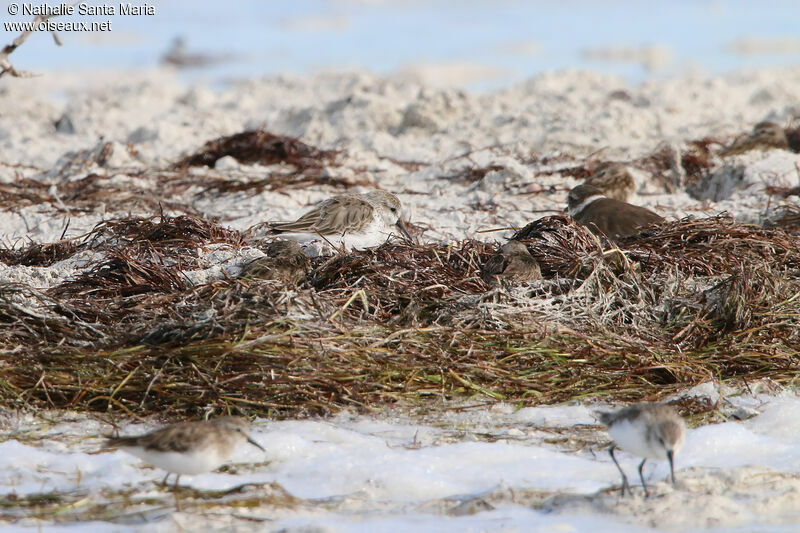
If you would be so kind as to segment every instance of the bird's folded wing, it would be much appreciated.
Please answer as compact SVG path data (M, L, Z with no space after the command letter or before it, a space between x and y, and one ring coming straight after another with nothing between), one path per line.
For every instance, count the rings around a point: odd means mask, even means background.
M138 444L146 449L168 452L184 452L189 450L194 441L197 437L197 429L188 424L177 424L154 431L138 438Z
M275 223L272 227L275 232L318 232L327 235L362 229L371 218L373 214L373 207L368 203L358 198L337 197L326 200L318 206L302 216L296 222L280 223Z

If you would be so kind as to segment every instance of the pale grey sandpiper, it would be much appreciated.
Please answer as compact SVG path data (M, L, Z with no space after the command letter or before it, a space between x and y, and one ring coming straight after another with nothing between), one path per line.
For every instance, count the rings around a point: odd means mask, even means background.
M226 462L240 443L247 442L265 451L261 445L250 437L248 421L242 417L224 416L204 421L194 421L172 424L139 436L107 437L106 447L118 448L139 458L152 465L167 471L162 484L166 484L169 474L176 474L175 487L181 475L196 475L214 470Z
M605 425L614 441L609 452L622 477L622 496L627 491L632 497L632 493L627 477L615 457L614 450L618 447L627 452L643 458L638 469L645 496L649 496L643 475L643 468L647 459L665 459L669 462L671 479L673 487L675 483L674 466L674 456L682 448L686 434L686 427L684 421L672 406L656 403L638 403L613 411L600 411L596 413L601 423Z
M365 194L352 193L335 196L325 200L293 222L274 222L268 223L271 233L289 239L301 242L324 240L335 247L357 250L376 247L384 243L393 235L402 236L410 241L411 239L402 217L402 206L400 200L393 194L379 189Z

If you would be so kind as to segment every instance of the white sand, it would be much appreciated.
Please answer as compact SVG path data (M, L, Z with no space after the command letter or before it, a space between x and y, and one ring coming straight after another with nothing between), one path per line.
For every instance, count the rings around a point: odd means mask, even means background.
M498 234L475 233L490 228L520 225L539 217L531 209L561 209L572 180L540 173L581 163L592 153L598 159L631 160L650 153L663 142L679 148L687 141L712 136L728 141L767 118L786 125L800 119L800 69L750 72L715 78L682 78L630 88L614 77L582 72L543 74L517 86L486 94L470 94L454 89L436 91L400 77L384 78L364 73L327 74L308 77L281 77L240 83L218 92L203 86L184 87L166 72L97 76L87 90L85 76L2 80L0 87L10 105L0 118L0 181L9 182L20 177L45 178L54 182L81 178L91 170L121 180L147 181L129 175L143 169L162 168L215 137L262 126L273 132L297 136L309 144L344 150L343 166L329 168L331 175L351 180L368 179L383 188L399 193L413 221L431 225L425 239L500 238ZM762 192L765 184L798 185L800 155L776 150L750 153L718 162L718 172L727 176L733 167L744 167L744 179L732 185L724 178L703 203L682 192L668 195L647 175L639 172L640 192L661 194L639 196L635 202L654 208L668 217L729 211L743 220L756 221L764 215L767 201ZM338 191L328 189L226 196L210 199L191 199L192 189L174 200L189 203L208 216L216 216L237 229L260 221L295 217L320 199ZM12 213L0 212L0 238L13 242L24 237L47 242L59 236L65 220L38 205ZM113 153L102 168L61 168L66 153L96 148L101 139L113 142ZM440 179L466 167L490 164L503 165L507 170L491 173L475 187ZM71 216L70 235L77 235L116 213L101 212ZM219 173L257 177L267 171L264 167L240 165L229 158L219 163ZM75 134L55 133L53 123L65 114L75 127ZM389 159L427 163L412 173ZM532 157L559 158L550 165L530 162ZM561 189L554 194L532 192L555 185ZM631 98L611 98L609 94L623 89Z
M182 477L182 483L200 490L226 490L249 482L253 486L221 498L232 506L184 502L183 512L175 512L172 495L152 485L162 474L121 451L95 454L102 444L96 436L110 426L85 417L57 413L5 418L0 428L10 439L0 444L0 487L19 496L56 491L65 499L61 521L94 531L175 531L182 530L293 531L455 531L731 531L791 531L800 520L800 447L797 440L800 401L794 394L727 396L722 409L757 405L758 415L744 422L729 422L691 429L684 448L676 457L676 488L667 483L668 467L664 461L649 461L645 471L652 497L643 499L635 470L639 459L619 451L617 457L634 484L634 498L619 498L619 475L606 451L607 433L598 427L588 406L576 405L517 409L505 404L470 409L464 404L438 406L460 410L438 409L427 422L392 411L371 417L341 414L329 420L256 422L253 437L267 449L265 453L244 444L234 454L232 471ZM106 505L110 523L73 523L89 506ZM143 432L150 426L125 425L123 434ZM34 528L43 521L28 518L20 523ZM279 503L288 493L295 501ZM257 498L261 505L246 504Z
M429 226L422 239L444 241L468 238L499 240L509 232L480 232L497 228L518 227L543 215L531 210L563 209L567 189L579 182L574 179L541 173L585 163L587 157L628 161L647 155L663 143L679 149L688 141L713 136L727 142L766 118L789 126L800 119L800 69L750 72L715 78L684 78L630 88L614 77L584 72L539 75L523 84L487 94L469 94L459 90L434 90L402 77L384 78L365 73L322 74L310 77L280 77L239 83L218 92L203 86L184 87L167 72L95 76L87 89L85 75L0 81L4 97L13 104L0 117L0 182L30 177L58 184L96 172L118 182L159 190L155 178L136 175L139 171L163 168L216 137L258 127L297 137L315 146L343 150L342 165L327 169L330 175L353 181L368 181L399 195L412 222ZM765 185L800 186L800 154L771 149L718 160L707 190L696 199L681 191L671 194L644 172L633 167L641 188L634 202L651 207L667 217L705 216L726 210L742 221L759 221L787 201L765 196ZM193 187L176 199L239 230L265 220L293 219L317 202L342 190L321 188L195 198ZM69 236L88 232L97 222L127 213L107 212L101 205L96 212L67 215L54 212L61 201L54 186L53 203L0 212L0 242L19 245L28 238L42 243L57 240L69 218ZM0 266L0 280L24 281L45 288L77 272L73 261L28 273ZM211 172L256 179L271 169L223 158ZM466 168L501 164L505 170L489 172L482 181L463 185L443 178ZM101 168L91 159L108 140L114 149ZM76 133L55 133L54 123L64 115L70 118ZM412 172L391 160L426 163ZM611 93L622 90L631 98L610 98ZM207 277L194 272L192 281L201 282ZM551 163L533 162L550 157Z
M212 138L260 126L320 147L343 150L342 165L326 169L331 175L353 181L368 180L399 195L414 223L430 226L422 238L435 242L466 238L499 239L508 232L478 233L492 228L520 226L543 215L532 210L561 209L575 180L542 172L584 163L586 158L634 160L664 143L680 149L687 141L713 136L727 142L765 118L789 126L800 120L800 69L743 73L715 78L681 78L627 88L618 78L583 72L544 74L519 85L487 94L433 89L401 77L385 78L362 72L247 81L218 91L202 86L184 87L166 72L66 76L0 80L5 107L0 118L0 183L33 177L57 185L94 172L157 191L156 179L135 173L167 166ZM512 529L549 531L583 529L641 531L648 527L704 529L795 522L799 490L796 399L768 412L772 420L760 426L758 420L697 429L682 458L678 490L658 484L655 499L624 502L600 490L617 481L616 470L597 449L547 444L540 429L529 430L509 413L486 412L507 435L500 442L470 443L473 433L491 424L471 419L460 426L439 412L429 424L409 429L407 420L379 420L380 431L399 431L400 437L373 439L375 430L352 430L352 424L370 424L367 419L331 424L312 422L269 425L278 435L259 432L281 467L254 468L244 481L275 481L300 498L332 498L330 506L304 503L296 514L281 509L270 516L291 531L408 530ZM633 200L668 217L703 216L727 210L740 220L757 221L788 200L768 199L765 185L800 186L800 155L776 149L717 160L713 184L700 199L683 192L668 194L644 172L637 172L641 193ZM79 470L90 489L127 482L137 490L149 490L148 480L159 476L122 455L86 456L83 448L65 447L57 435L37 447L10 440L2 445L3 489L27 492L70 488ZM291 219L338 189L326 188L196 199L192 187L178 200L239 230L264 220ZM69 235L81 235L102 220L127 214L105 210L64 216L55 193L53 203L0 212L0 240L10 244L56 241L69 217ZM88 251L47 268L0 266L0 282L17 281L41 288L53 286L85 269L94 252ZM185 273L196 284L221 275L258 252L246 248L237 254L223 248L204 251L204 269ZM252 530L260 525L188 511L158 524L164 530L216 523ZM225 159L211 173L256 178L269 170ZM505 166L472 185L439 178L490 164ZM576 406L566 414L558 433L580 432L573 423L592 423L586 407ZM114 143L112 155L100 167L90 160L106 140ZM42 421L25 419L0 428L7 437L11 431L28 431ZM196 487L215 488L227 474L211 474L197 478ZM76 133L55 133L54 121L68 115ZM548 515L530 508L540 490L546 492ZM468 502L458 518L445 514L460 500ZM412 172L392 160L425 163ZM442 436L442 424L465 430ZM658 465L653 480L664 479L665 465ZM635 463L629 456L625 463L634 478ZM596 443L603 435L592 429L589 440ZM630 98L609 97L622 89ZM384 440L405 448L395 452ZM251 450L244 460L258 461ZM96 434L100 426L81 429Z

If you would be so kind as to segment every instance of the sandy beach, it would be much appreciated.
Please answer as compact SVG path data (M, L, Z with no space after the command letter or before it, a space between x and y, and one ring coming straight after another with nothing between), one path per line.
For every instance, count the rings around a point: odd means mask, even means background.
M502 235L478 233L496 227L521 226L533 219L532 210L564 208L567 188L580 182L559 171L601 160L630 161L638 179L638 204L652 207L670 218L727 211L740 220L757 222L767 215L764 186L797 186L796 155L783 151L752 151L735 158L712 161L712 174L704 190L676 190L666 195L663 183L669 176L652 176L634 163L664 147L678 151L689 142L709 138L724 146L766 119L791 127L797 119L798 70L745 72L716 78L679 79L631 88L615 77L582 72L541 75L521 84L485 94L471 94L458 89L436 90L402 77L387 78L361 72L253 80L218 91L202 86L184 86L166 71L128 75L122 84L111 74L98 76L88 91L81 76L44 80L21 80L4 86L5 98L16 103L2 118L3 182L45 175L49 180L70 181L98 169L113 183L128 181L145 191L154 185L134 175L148 169L163 168L215 138L257 128L298 138L316 147L343 151L337 165L324 169L325 175L359 191L376 185L399 194L411 220L430 225L423 238L441 241L469 238L501 239ZM264 219L281 219L298 215L312 204L342 189L318 187L308 190L198 198L191 188L177 201L240 230ZM4 236L12 240L26 235L45 243L59 237L64 221L46 220L32 207L3 215ZM240 165L229 157L207 172L258 179L272 170L258 165ZM108 215L102 203L71 219L69 235L84 233ZM455 178L466 169L491 166L501 167L470 183ZM110 153L99 166L88 153L110 142ZM466 209L470 205L495 205L498 210ZM61 120L72 125L59 133L54 125ZM125 209L136 214L135 204Z
M671 222L729 214L736 224L765 225L800 206L800 148L751 149L725 156L725 150L749 135L756 122L772 121L790 133L800 126L800 68L750 70L716 76L689 75L632 85L613 75L576 71L543 74L487 93L432 86L413 72L385 75L349 70L303 75L281 75L215 86L184 82L171 70L87 73L1 80L0 95L8 103L0 117L0 242L8 251L71 239L78 243L97 226L129 217L194 217L238 233L266 220L293 220L329 195L380 188L398 195L420 246L445 246L467 240L493 247L533 220L563 213L568 192L604 160L627 163L636 181L635 204L648 207ZM508 397L467 384L445 392L443 377L430 376L430 389L413 402L352 404L327 416L207 399L210 411L226 404L255 410L255 436L268 450L241 449L227 470L193 477L181 511L170 496L150 483L162 475L121 452L98 453L100 438L117 421L130 433L172 418L135 393L114 403L126 390L127 379L92 406L77 388L47 403L48 383L82 383L89 378L54 365L29 392L3 379L6 408L0 418L1 522L13 530L152 531L203 530L338 531L793 531L800 520L800 453L797 398L789 365L773 372L777 379L683 375L659 399L684 401L694 409L687 445L677 461L678 486L668 485L666 463L654 461L648 474L654 497L623 500L618 497L618 475L604 448L610 439L591 413L599 406L626 402L631 392L540 403L535 394ZM67 283L93 275L123 237L112 231L43 265L0 260L0 285L16 314L0 314L0 323L19 324L58 312L42 298L65 298ZM550 333L578 330L589 282L566 295L549 292L561 274L531 287L511 289L511 299L492 303L479 295L460 303L488 314L480 328L512 329L514 312ZM291 138L331 155L298 175L296 165L243 162L226 155L209 167L176 165L216 139L256 129ZM256 244L232 244L234 237L166 254L185 294L220 291L234 283L245 262L265 254ZM310 329L317 321L308 286L280 288L270 285L253 302ZM390 360L404 350L366 318L329 319L358 287L322 305L326 343L350 327L378 335L364 344ZM35 365L38 352L11 335L0 346L0 367ZM676 277L675 295L710 290L724 275ZM97 351L126 375L138 365L117 359L123 346ZM596 347L588 340L564 355L563 365L578 364ZM788 332L780 348L746 349L766 358L796 341ZM65 354L91 344L91 334L77 343L65 332ZM273 330L250 337L244 329L235 333L244 342L263 342ZM794 307L784 307L787 332L798 327ZM103 330L88 313L74 308L81 322ZM165 361L192 337L159 351ZM623 465L635 479L636 458L624 455ZM398 322L396 342L416 326ZM180 414L202 412L206 398L195 398L196 406ZM792 305L788 293L767 306ZM221 312L225 304L215 300L204 312ZM216 330L206 338L238 342ZM683 346L678 340L670 357L681 358ZM206 364L187 355L180 365ZM45 326L52 333L63 323L54 319ZM147 367L146 384L158 371Z

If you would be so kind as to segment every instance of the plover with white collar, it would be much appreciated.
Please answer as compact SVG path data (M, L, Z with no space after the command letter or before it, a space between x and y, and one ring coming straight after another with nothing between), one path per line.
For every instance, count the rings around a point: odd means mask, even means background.
M599 233L603 234L612 240L616 240L639 233L646 226L663 222L663 217L645 208L609 198L599 189L590 185L583 184L575 187L568 193L568 211L574 220L594 233Z

